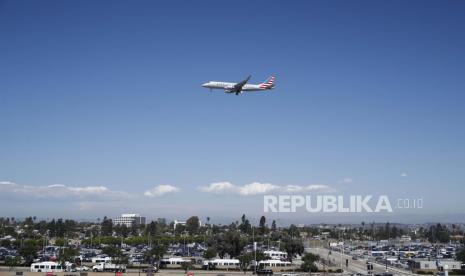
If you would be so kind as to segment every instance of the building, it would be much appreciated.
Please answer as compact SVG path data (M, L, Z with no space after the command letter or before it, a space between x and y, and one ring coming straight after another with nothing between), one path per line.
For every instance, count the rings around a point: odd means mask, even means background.
M411 240L411 236L407 235L402 235L400 239L400 242L411 242L412 238Z
M122 214L120 217L113 219L113 224L116 225L126 225L126 227L131 227L134 225L145 225L146 221L146 218L141 216L139 215L141 214Z
M182 221L174 220L173 222L173 226L175 230L178 225L185 226L186 226L187 221L186 223L186 221ZM200 219L199 220L199 227L202 226L202 223Z
M182 221L174 220L173 225L173 226L175 230L178 225L184 226L186 225L186 221Z
M266 250L262 253L270 259L275 260L283 260L287 259L288 256L286 252L273 250Z
M461 269L461 262L453 260L442 260L438 261L424 260L415 260L413 263L412 269L414 273L417 273L421 271L421 273L434 272L440 271L444 269L444 267L447 267L449 271L450 270L454 270Z

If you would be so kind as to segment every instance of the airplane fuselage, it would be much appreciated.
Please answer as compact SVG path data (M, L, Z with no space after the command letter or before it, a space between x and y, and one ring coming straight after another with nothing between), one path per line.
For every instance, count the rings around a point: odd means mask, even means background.
M235 83L227 82L223 82L211 81L202 85L202 87L213 89L222 89L227 91L229 89L233 90ZM241 91L261 91L273 88L261 88L259 84L246 84L242 87Z
M225 93L233 93L237 95L245 91L260 91L269 90L274 88L274 83L275 77L273 76L269 77L267 81L263 83L259 84L249 84L247 83L251 77L250 74L246 79L238 83L226 82L211 81L203 84L202 87L211 89L221 89L225 91Z

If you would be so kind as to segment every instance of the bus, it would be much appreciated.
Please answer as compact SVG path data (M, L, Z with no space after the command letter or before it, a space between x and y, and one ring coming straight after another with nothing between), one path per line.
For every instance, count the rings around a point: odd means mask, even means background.
M55 262L40 262L36 263L32 263L31 266L31 272L62 272L64 271L61 265Z
M292 263L288 261L275 260L271 259L272 260L263 260L259 262L258 263L258 267L261 269L270 269L276 271L283 271L291 269L292 265Z
M192 260L178 257L175 257L171 258L165 258L160 260L160 264L162 267L171 268L180 268L183 262L184 263L192 263Z
M214 268L221 269L239 269L240 267L240 261L237 259L214 259L212 260L205 260L203 263L203 268L206 269Z

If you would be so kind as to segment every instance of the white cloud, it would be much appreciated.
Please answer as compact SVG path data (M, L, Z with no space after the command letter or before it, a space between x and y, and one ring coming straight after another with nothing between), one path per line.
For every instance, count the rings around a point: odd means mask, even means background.
M280 188L279 186L276 186L269 183L264 183L254 182L240 187L239 192L242 195L252 195L269 193Z
M238 187L234 185L229 182L218 182L214 183L211 183L211 184L207 186L199 187L199 190L204 192L216 194L233 193L235 193L238 189Z
M336 192L336 189L333 188L327 185L324 185L316 184L314 185L310 185L305 187L305 190L310 192L325 193L329 193Z
M285 191L289 193L300 193L304 191L304 188L302 186L296 185L288 185L284 187Z
M407 173L404 172L399 175L402 177L407 177Z
M88 186L86 187L73 187L67 188L70 190L74 192L82 193L97 194L101 194L109 191L107 187L101 186Z
M170 193L174 193L179 191L180 189L177 187L170 185L159 185L149 190L145 191L144 195L150 197L156 197L164 195Z
M255 182L241 186L236 186L229 182L216 182L218 183L213 183L207 186L199 187L199 190L203 192L215 194L235 194L247 196L262 194L277 193L302 193L306 192L319 193L329 193L337 191L330 186L317 184L305 186L295 185L290 185L284 186L274 185L269 183L265 183Z
M293 185L289 185L285 186L283 190L286 192L291 193L301 193L305 192L322 193L331 193L336 191L335 189L329 186L325 185L318 184L314 184L312 185L305 186Z
M353 181L353 179L349 177L345 177L347 178L342 179L339 181L337 182L340 184L348 183L352 183Z
M56 184L45 186L37 186L23 185L6 181L0 182L0 195L11 198L52 198L56 200L61 199L68 199L73 198L77 199L92 198L120 199L129 197L129 194L123 192L110 190L106 187L102 186L90 186L74 187L61 184Z

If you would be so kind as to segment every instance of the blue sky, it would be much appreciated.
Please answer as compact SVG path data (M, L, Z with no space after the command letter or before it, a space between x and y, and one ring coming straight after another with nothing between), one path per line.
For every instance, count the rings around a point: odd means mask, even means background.
M297 185L322 185L342 194L386 194L392 197L424 198L425 208L419 211L429 219L437 219L440 214L464 214L465 144L465 34L465 3L460 1L295 1L291 2L249 1L0 1L0 127L0 179L4 184L0 215L68 216L82 218L136 211L151 217L185 217L193 214L238 217L244 212L258 217L262 209L262 194L247 196L238 192L244 185L257 182L278 186ZM277 75L277 88L271 92L235 96L203 89L200 84L210 80L238 81L252 73L252 83L262 82L271 74ZM201 189L218 182L230 182L236 192L212 194ZM48 201L49 185L61 184L70 189ZM149 198L143 194L161 185L170 185L169 191Z

